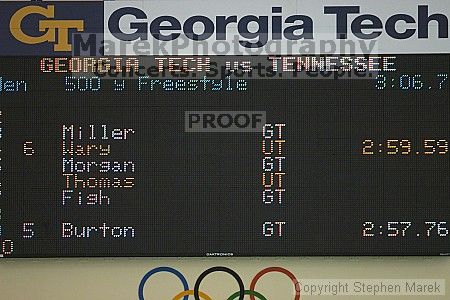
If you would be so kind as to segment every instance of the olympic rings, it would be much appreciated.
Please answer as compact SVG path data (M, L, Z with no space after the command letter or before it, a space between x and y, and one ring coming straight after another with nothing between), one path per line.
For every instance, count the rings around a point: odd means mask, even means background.
M300 284L295 275L286 269L279 267L269 267L262 270L255 275L251 282L248 290L245 290L243 281L236 272L226 267L220 266L216 266L208 269L201 274L196 281L193 290L190 290L186 277L177 270L170 267L159 267L151 270L144 275L139 285L138 294L139 300L144 300L144 287L148 279L154 274L162 272L167 272L175 275L182 283L184 290L177 294L172 300L189 300L189 296L194 296L195 300L212 300L212 298L200 290L200 283L210 274L216 272L223 272L232 276L237 282L239 286L239 290L227 298L227 300L244 300L244 295L249 295L251 300L255 300L255 297L261 300L268 300L265 296L254 290L259 279L266 274L272 272L278 272L284 274L291 279L295 288L295 296L294 300L300 300Z
M242 280L238 274L234 271L226 267L222 267L218 266L219 267L213 267L203 272L198 278L195 284L194 289L194 296L195 300L200 300L199 295L199 289L201 281L208 275L211 273L216 272L223 272L227 273L231 275L235 278L238 283L239 287L239 300L244 300L244 295L245 291L244 284Z
M264 275L271 272L278 272L282 273L286 275L291 279L294 284L294 285L296 292L294 300L300 300L300 285L294 274L293 274L289 271L283 268L279 267L270 267L265 269L264 269L258 273L257 274L253 279L251 282L250 286L250 290L254 291L257 281ZM254 295L250 295L250 300L255 300L255 299Z
M175 296L172 300L178 300L182 297L190 295L194 295L194 290L187 290L189 291L184 291ZM200 291L199 293L200 297L204 299L205 300L212 300L208 295Z

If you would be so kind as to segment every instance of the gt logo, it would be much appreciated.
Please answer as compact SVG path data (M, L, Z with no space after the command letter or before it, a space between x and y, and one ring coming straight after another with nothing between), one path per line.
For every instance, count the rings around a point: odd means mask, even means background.
M40 36L30 36L23 32L22 27L22 22L25 17L32 14L36 14L44 16L48 19L54 19L54 5L48 5L47 8L39 6L28 6L20 9L11 17L10 24L10 33L19 41L28 44L38 44L47 42L54 43L54 51L71 51L72 47L69 41L69 29L74 29L80 32L84 30L84 20L39 20L39 31L45 33Z

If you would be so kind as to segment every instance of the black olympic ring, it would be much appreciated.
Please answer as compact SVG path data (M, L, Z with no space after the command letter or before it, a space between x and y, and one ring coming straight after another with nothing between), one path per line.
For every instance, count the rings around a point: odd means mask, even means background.
M200 285L204 278L208 275L215 272L224 272L234 277L238 283L239 287L239 296L238 300L244 300L245 293L245 289L244 284L242 280L238 274L234 271L226 267L220 266L216 266L218 267L213 267L206 270L199 276L195 283L194 288L194 296L195 300L200 300L199 293L199 291Z

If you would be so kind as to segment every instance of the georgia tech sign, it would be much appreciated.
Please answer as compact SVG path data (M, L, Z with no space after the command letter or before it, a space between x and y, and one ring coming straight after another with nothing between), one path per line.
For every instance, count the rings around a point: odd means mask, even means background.
M27 6L20 9L10 18L10 33L19 41L26 44L54 43L54 52L67 51L71 51L72 47L69 40L69 29L74 29L80 33L84 30L84 20L54 20L55 14L55 9L54 5L48 5L46 8L41 6ZM25 18L31 14L35 14L43 16L47 18L47 20L40 20L38 24L40 32L44 32L44 34L40 36L31 36L26 34L22 29L22 23Z
M60 1L48 2L0 1L0 33L0 55L60 55L64 52L75 54L83 52L89 56L102 55L272 55L358 53L370 54L395 53L399 54L414 53L449 53L450 6L443 0L403 0L393 5L390 0L367 1L360 5L340 6L329 0L315 0L313 6L308 0L286 1L262 0L232 0L211 4L201 0L191 0L185 5L180 5L181 1L131 1Z
M178 1L105 1L104 39L115 47L115 51L127 55L141 55L136 49L143 50L142 55L219 55L290 55L294 54L381 53L447 53L450 49L448 42L450 7L437 0L422 1L418 0L402 1L395 5L386 0L364 2L359 5L339 5L329 0L317 0L312 4L308 0L286 1L263 0L253 1L230 0L212 5L208 4L201 0L191 0L187 5L179 5Z
M118 9L111 14L108 24L109 30L116 38L128 41L149 39L149 32L155 40L170 41L178 38L182 34L191 40L198 41L208 40L212 37L216 40L227 40L228 27L236 26L240 45L247 48L264 47L269 40L273 41L285 39L289 40L314 39L314 20L312 16L299 14L282 17L282 7L271 7L272 15L246 15L239 17L235 15L218 15L213 18L202 15L192 16L183 21L173 16L158 16L149 22L146 12L134 7L126 7ZM440 13L429 14L429 7L425 5L418 5L417 10L417 18L408 14L396 14L389 16L384 25L381 18L372 14L361 14L361 6L324 6L323 15L335 15L335 29L330 29L330 33L336 36L336 39L348 39L349 32L359 39L366 40L375 39L384 34L393 39L408 39L417 34L417 39L427 39L429 35L431 22L438 22L437 34L439 39L448 39L448 17ZM132 17L140 22L130 22L126 28L132 29L132 33L126 33L119 26L121 19L126 16ZM398 29L398 23L415 24L402 31ZM204 29L201 33L195 32L195 26L201 24ZM256 29L251 31L252 24ZM352 15L352 22L348 21ZM371 22L370 26L366 22Z

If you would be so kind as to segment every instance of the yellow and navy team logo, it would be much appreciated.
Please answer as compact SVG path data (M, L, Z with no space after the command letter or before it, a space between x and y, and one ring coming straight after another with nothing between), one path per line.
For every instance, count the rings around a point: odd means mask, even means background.
M103 38L103 23L104 15L103 2L79 2L0 2L0 55L66 55L79 51L76 47L81 47L85 46L85 40L86 36L93 36L100 42Z

